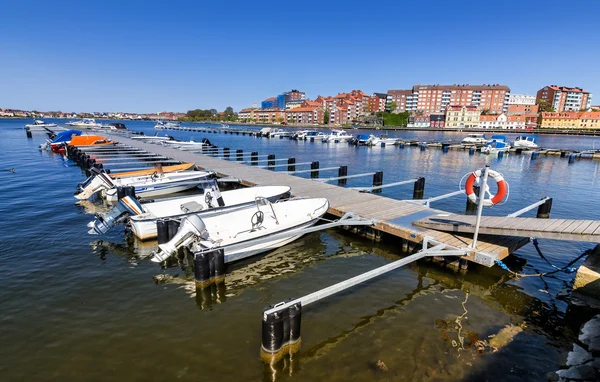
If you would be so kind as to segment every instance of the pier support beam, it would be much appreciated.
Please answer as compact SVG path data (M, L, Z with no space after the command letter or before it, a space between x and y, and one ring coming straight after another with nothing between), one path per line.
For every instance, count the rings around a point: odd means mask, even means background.
M319 161L315 161L311 163L311 170L318 170L316 171L311 171L311 178L318 178L319 176L319 170L318 172L319 166Z
M340 166L340 168L338 170L338 176L342 179L338 179L338 185L346 185L347 181L347 179L346 178L341 178L342 177L348 176L347 175L348 170L347 166Z
M243 150L239 149L237 150L236 151L236 157L237 161L242 161L243 157Z
M549 218L552 206L552 198L548 198L545 203L539 206L538 208L536 217L539 218Z
M383 183L383 171L377 171L373 176L373 185L374 187L381 186ZM376 193L381 192L381 189L375 189L371 192Z
M296 161L295 158L289 158L288 161L288 171L292 172L297 170L295 165Z
M423 199L424 193L425 182L425 178L420 176L414 184L413 197L413 199Z
M258 152L252 152L251 155L251 164L253 165L257 165L258 161Z

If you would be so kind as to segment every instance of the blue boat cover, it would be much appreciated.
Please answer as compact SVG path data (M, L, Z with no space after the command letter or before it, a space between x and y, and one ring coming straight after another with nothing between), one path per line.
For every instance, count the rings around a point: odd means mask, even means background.
M71 140L72 136L77 136L81 135L82 131L78 130L67 130L65 131L59 132L56 136L52 141L52 143L57 143L69 141Z
M355 137L359 140L365 140L369 139L370 136L366 134L359 134Z

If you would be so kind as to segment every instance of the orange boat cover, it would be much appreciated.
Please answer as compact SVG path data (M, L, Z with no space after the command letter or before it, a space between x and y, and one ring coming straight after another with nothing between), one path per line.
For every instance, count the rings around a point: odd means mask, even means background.
M68 146L81 146L100 145L115 144L111 141L102 136L96 135L81 135L79 136L73 136Z

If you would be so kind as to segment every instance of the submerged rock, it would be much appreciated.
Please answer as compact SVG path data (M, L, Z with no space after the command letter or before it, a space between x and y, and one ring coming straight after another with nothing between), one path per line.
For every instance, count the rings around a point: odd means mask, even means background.
M382 360L378 360L376 364L376 365L379 370L387 372L388 370L387 366L386 365Z
M571 366L580 365L589 361L592 359L592 355L587 351L583 348L574 343L573 351L569 352L566 364L567 366Z
M591 365L584 364L570 367L569 369L565 369L557 371L556 374L560 377L569 380L597 381L597 374L595 369Z
M489 344L493 349L497 350L509 344L513 340L515 336L523 331L523 326L519 325L515 326L515 325L510 324L505 326L501 331L490 339Z

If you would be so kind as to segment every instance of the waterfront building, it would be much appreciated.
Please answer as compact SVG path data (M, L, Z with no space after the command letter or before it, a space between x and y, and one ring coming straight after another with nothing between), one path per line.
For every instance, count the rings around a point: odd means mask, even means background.
M538 90L536 98L536 104L546 103L552 107L556 113L567 111L581 111L589 108L592 96L589 92L577 87L571 88L563 86L550 85Z
M381 112L385 111L385 107L387 98L388 95L384 93L373 93L371 97L369 99L369 111L373 113L377 112Z
M492 114L480 115L478 127L488 129L507 129L507 119L508 119L506 114L502 113L503 114Z
M545 128L554 129L574 129L579 128L578 113L573 111L566 111L564 112L542 112L540 119L540 128L545 129Z
M446 110L446 114L445 127L472 128L474 128L478 126L481 111L475 106L471 105L467 105L463 106L459 105L449 105Z
M578 117L579 123L579 129L600 129L600 112L596 111L590 112L583 112L579 113Z
M420 128L429 128L431 125L430 120L430 116L428 115L415 115L409 117L407 127Z
M277 99L274 97L270 97L272 98L267 98L267 99L261 102L261 109L272 109L279 106L277 104Z
M508 98L507 99L507 105L535 105L536 101L536 96L532 95L518 94L509 94Z
M238 112L238 119L241 120L254 120L254 113L256 109L252 108L245 108L247 109L243 109Z
M413 86L412 90L388 90L388 103L396 102L396 112L409 111L415 111L433 113L444 112L449 105L458 105L473 106L481 110L488 110L489 112L499 114L506 111L507 102L510 92L510 88L504 85L496 84L470 85L469 84L463 85L456 84L452 85L417 85Z
M430 127L433 128L444 128L445 126L445 115L440 113L433 113L429 115L430 123Z
M529 114L537 114L539 111L539 106L537 105L521 104L512 104L507 106L507 115Z
M323 123L324 113L324 108L320 106L301 106L290 110L287 110L284 112L285 116L285 120L288 124L292 123L307 124L319 124Z

